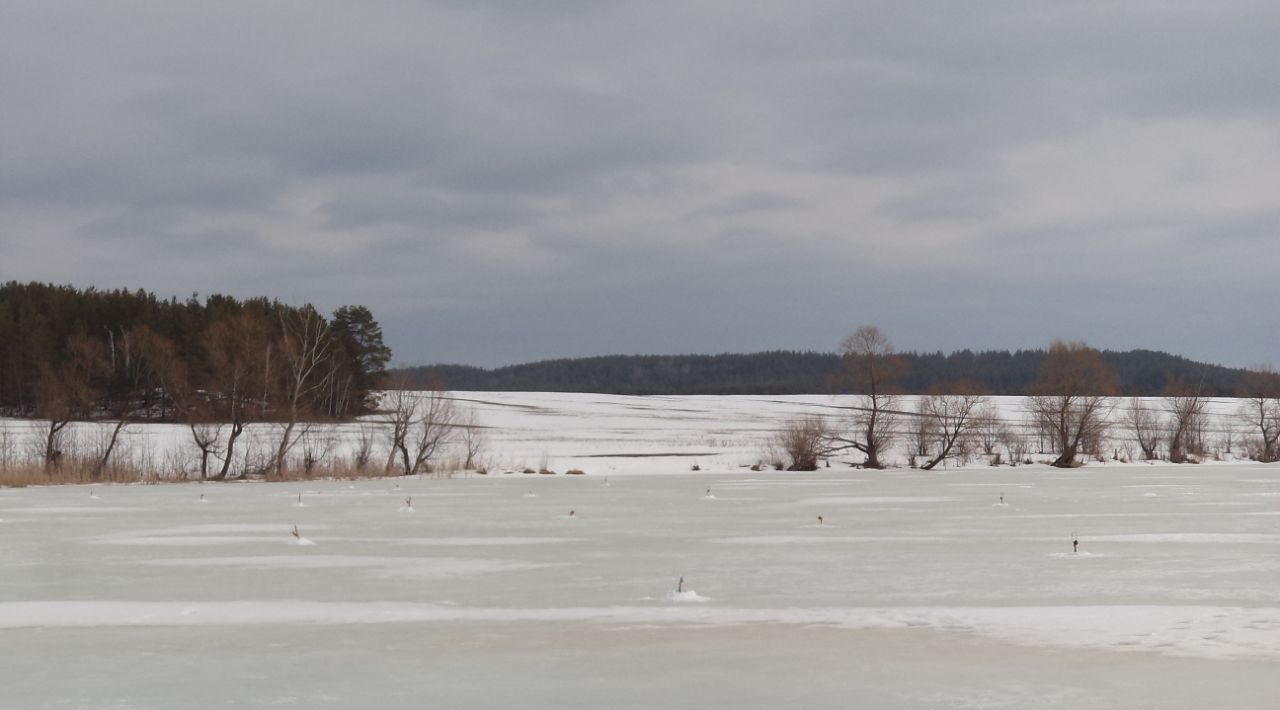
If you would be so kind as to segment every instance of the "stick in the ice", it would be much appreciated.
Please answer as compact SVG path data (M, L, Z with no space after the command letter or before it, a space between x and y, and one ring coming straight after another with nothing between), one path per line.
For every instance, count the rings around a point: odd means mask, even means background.
M683 576L680 576L678 581L677 588L677 593L682 593L683 582L684 582Z

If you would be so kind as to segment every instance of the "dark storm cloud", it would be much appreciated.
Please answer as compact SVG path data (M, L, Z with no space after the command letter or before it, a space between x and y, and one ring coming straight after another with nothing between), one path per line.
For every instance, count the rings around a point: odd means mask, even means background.
M1085 338L1101 346L1147 346L1235 364L1280 360L1280 335L1251 325L1272 319L1280 288L1269 273L1280 258L1277 139L1280 7L1258 0L1215 3L809 2L767 4L612 1L85 3L13 0L0 13L0 277L150 288L165 293L261 293L328 306L363 301L381 315L401 359L494 363L538 357L624 351L717 351L780 347L830 348L847 329L877 322L904 348L1032 347L1057 336Z

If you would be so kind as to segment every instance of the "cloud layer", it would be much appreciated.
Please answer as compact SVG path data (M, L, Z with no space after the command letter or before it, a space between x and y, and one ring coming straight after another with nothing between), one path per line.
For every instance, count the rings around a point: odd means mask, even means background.
M1280 90L1274 80L1280 7L1268 2L1008 3L555 1L90 3L12 0L0 13L0 278L148 288L164 294L268 294L329 308L354 301L372 306L404 361L490 364L606 352L714 352L786 347L828 349L859 323L878 323L904 349L1036 347L1059 335L1113 348L1152 347L1235 365L1279 361L1280 245Z

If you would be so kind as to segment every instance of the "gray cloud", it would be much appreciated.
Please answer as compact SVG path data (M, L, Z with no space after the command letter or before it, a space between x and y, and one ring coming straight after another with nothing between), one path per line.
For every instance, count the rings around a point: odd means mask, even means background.
M1193 5L1163 3L847 2L817 0L773 5L623 0L604 2L233 2L202 6L132 2L90 5L13 0L0 28L0 277L146 287L165 293L267 294L327 307L362 301L379 313L399 357L407 361L499 362L576 354L831 347L852 326L878 322L903 348L1036 347L1056 336L1080 337L1105 347L1152 346L1235 365L1280 360L1280 335L1266 327L1280 299L1276 143L1280 93L1274 86L1280 8L1259 0Z

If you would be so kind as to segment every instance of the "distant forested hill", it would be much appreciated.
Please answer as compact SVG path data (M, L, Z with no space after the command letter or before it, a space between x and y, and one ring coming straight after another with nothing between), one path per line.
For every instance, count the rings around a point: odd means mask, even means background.
M407 368L399 371L410 388L424 385L434 373L447 388L457 390L583 392L642 395L661 394L806 394L834 392L831 377L840 367L840 357L832 353L773 351L748 354L691 355L622 355L550 360L489 369L459 365L442 365ZM935 386L963 378L979 383L993 394L1023 394L1027 385L1034 379L1046 351L1034 350L973 352L966 350L949 353L903 353L910 369L902 384L906 392L925 393ZM1150 349L1120 352L1103 351L1102 356L1115 370L1123 395L1158 395L1173 376L1193 385L1203 383L1206 392L1214 396L1232 396L1238 390L1246 371L1202 363Z

